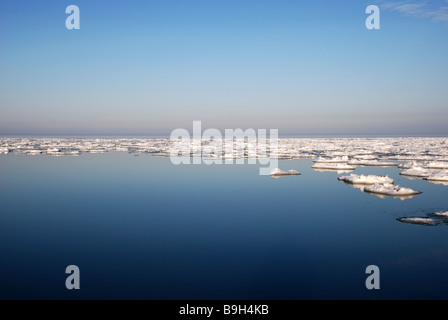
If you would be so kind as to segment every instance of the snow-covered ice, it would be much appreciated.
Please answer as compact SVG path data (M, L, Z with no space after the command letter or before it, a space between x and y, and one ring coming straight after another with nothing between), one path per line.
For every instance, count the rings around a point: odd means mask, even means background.
M360 160L377 160L378 158L378 156L371 154L367 155L365 154L361 155L357 154L358 155L353 155L353 158Z
M422 167L422 164L418 162L412 161L407 163L401 164L399 164L398 167L400 169L409 169L413 167L414 166L418 166Z
M388 161L368 160L361 160L353 159L347 162L348 165L365 166L369 166L388 167L392 167L397 166L400 164L393 162Z
M349 176L341 176L338 180L346 182L352 184L363 184L367 185L378 184L393 184L394 180L391 178L387 176L366 175L362 175L352 174Z
M448 162L440 161L435 161L431 162L428 162L423 164L424 167L428 169L448 169Z
M381 194L389 196L402 196L419 194L422 192L408 188L402 187L388 183L383 183L385 184L375 184L364 187L364 191L367 192Z
M425 180L431 181L448 182L448 170L443 170L436 173L430 175L424 178L427 179Z
M412 166L411 168L404 170L401 173L400 171L400 175L423 178L426 177L436 174L438 172L437 170L429 169L417 166Z
M297 171L292 169L290 170L282 170L278 168L276 168L272 170L270 174L272 176L279 176L296 175L300 175L300 172Z
M439 220L431 218L421 217L402 217L397 219L398 221L406 223L418 224L427 225L437 225L439 224Z
M313 161L316 163L346 163L349 161L348 156L339 156L337 157L330 158L322 157L317 158Z
M439 138L435 137L421 138L407 137L399 138L288 138L280 137L278 141L278 151L267 156L283 159L314 158L316 162L345 163L352 160L371 161L427 161L429 165L441 169L446 163L437 164L437 162L448 162L448 138ZM0 153L46 154L47 150L57 149L61 152L71 151L88 152L99 152L114 151L136 153L146 153L169 156L171 148L178 141L172 141L168 138L74 138L0 137ZM235 146L233 156L240 158L248 157L246 147L257 145L247 138L241 146ZM209 146L211 141L203 140L199 150L192 150L192 154L201 155L201 151ZM224 145L225 139L215 139L212 144ZM189 144L193 148L193 138ZM267 155L256 155L258 157L263 157Z
M355 166L347 165L349 164L339 163L315 163L312 167L313 169L328 170L355 170L356 168Z

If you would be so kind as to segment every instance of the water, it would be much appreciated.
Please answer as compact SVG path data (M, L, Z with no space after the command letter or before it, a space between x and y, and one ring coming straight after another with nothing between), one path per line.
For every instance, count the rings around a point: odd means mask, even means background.
M258 165L172 165L169 158L121 152L110 152L103 154L83 154L77 157L53 157L45 155L0 155L0 299L319 299L448 299L448 225L426 226L403 223L395 220L400 217L422 216L435 211L448 210L448 187L400 176L397 168L358 167L353 173L388 175L400 185L423 191L411 199L378 198L337 180L337 172L313 172L311 159L280 160L279 168L299 170L303 175L283 177L279 179L258 175ZM73 264L80 268L81 290L67 290L65 286L65 267ZM367 265L377 265L380 269L380 290L366 290Z

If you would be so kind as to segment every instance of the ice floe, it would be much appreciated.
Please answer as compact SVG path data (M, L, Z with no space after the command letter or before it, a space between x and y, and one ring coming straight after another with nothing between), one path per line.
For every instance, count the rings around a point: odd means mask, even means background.
M418 166L422 167L422 165L420 163L412 161L412 162L405 163L403 164L399 164L398 167L400 169L409 169L413 167L414 166Z
M426 177L424 178L427 180L433 182L435 181L440 182L448 182L448 170L444 170L437 172Z
M24 153L27 154L32 155L36 155L41 154L46 152L43 150L24 150Z
M270 175L275 177L291 175L300 175L300 172L297 171L292 169L290 170L282 170L278 168L274 168L270 173Z
M428 162L423 164L424 167L428 169L448 169L448 162L440 161L435 161L431 162Z
M349 161L348 156L341 156L337 157L329 158L324 157L320 157L315 159L314 162L317 163L346 163Z
M357 155L353 155L353 158L360 160L377 160L378 158L378 156L371 154L361 154L363 155L355 154Z
M390 196L404 196L420 194L422 192L408 188L402 187L388 183L383 183L385 184L375 184L367 186L364 189L365 192L380 194Z
M353 184L362 184L366 185L379 184L393 184L394 180L391 178L387 176L366 175L362 175L352 174L349 176L343 176L338 178L338 180L348 183Z
M424 217L402 217L396 219L401 222L415 224L428 225L432 226L437 225L441 222L440 221L436 219Z
M400 165L397 163L384 161L372 160L361 160L353 159L347 162L348 165L365 166L369 166L388 167L392 167Z
M335 170L339 171L344 170L355 170L356 168L356 166L352 166L347 164L341 163L327 163L321 162L323 163L315 163L312 167L313 169L326 170Z
M412 166L411 168L404 170L401 173L400 171L400 175L408 176L413 177L423 178L431 176L437 174L435 173L439 172L432 169L428 169L423 167L417 166Z

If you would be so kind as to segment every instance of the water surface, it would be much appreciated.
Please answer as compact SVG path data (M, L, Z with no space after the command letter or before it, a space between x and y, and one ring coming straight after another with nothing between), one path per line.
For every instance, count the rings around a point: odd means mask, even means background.
M53 157L46 155L0 155L0 299L364 299L447 299L448 292L448 225L426 226L403 223L395 220L400 217L424 216L428 213L448 209L448 187L400 176L398 168L358 167L353 173L389 175L400 185L423 191L411 199L379 198L337 180L337 172L317 172L311 169L312 159L280 160L280 169L297 169L303 175L274 178L258 175L258 165L172 165L169 158L121 152L109 152L102 154L83 154L77 157ZM367 290L365 286L365 267L374 264L381 269L381 290ZM81 290L65 289L65 267L76 264L81 270Z

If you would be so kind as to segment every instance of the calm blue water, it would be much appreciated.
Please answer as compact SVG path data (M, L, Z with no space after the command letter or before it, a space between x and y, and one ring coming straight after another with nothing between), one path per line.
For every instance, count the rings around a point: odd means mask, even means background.
M448 225L428 226L400 223L396 218L407 216L422 216L438 210L448 210L448 187L398 176L398 168L358 168L355 173L389 174L400 185L420 190L424 193L403 201L391 198L383 199L363 192L337 180L337 172L313 172L310 159L280 161L280 169L297 169L302 175L277 179L258 175L258 165L207 165L173 166L169 159L143 154L137 156L123 152L109 152L105 154L83 154L78 157L61 157L0 154L0 299L436 299L448 299ZM373 263L381 270L381 290L367 290L365 286L365 268ZM73 263L81 270L81 290L65 289L65 268Z

